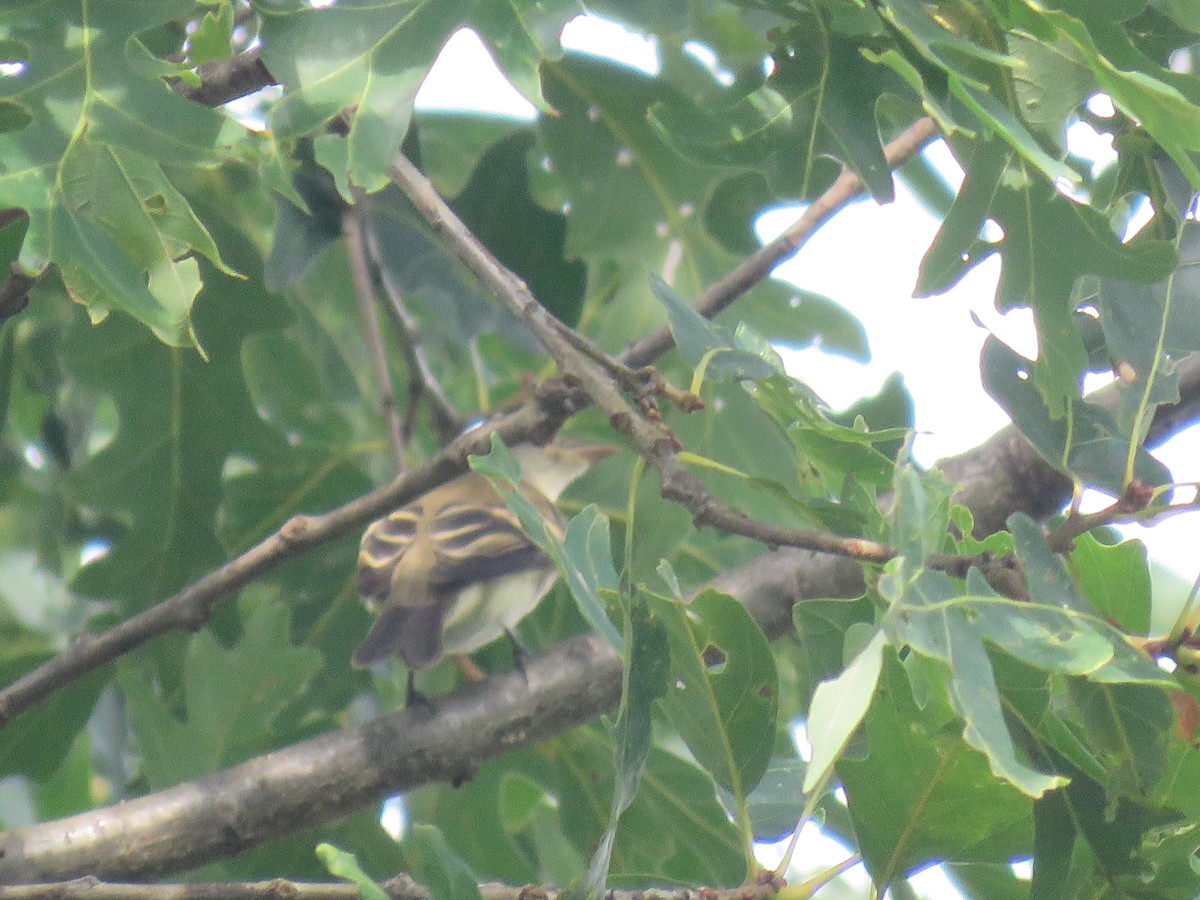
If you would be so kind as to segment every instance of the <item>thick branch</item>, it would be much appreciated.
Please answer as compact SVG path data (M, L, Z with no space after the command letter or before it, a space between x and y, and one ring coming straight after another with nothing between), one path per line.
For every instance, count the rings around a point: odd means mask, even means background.
M614 709L619 701L622 663L600 636L586 635L567 642L528 663L524 674L514 671L466 687L436 702L432 713L421 707L384 717L358 727L331 732L193 782L96 811L0 833L0 883L64 879L84 874L116 879L143 879L195 867L347 814L397 792L432 782L462 783L485 761L550 737Z
M276 83L275 79L261 60L259 47L255 47L227 60L218 60L200 67L198 71L202 83L197 86L179 84L176 89L178 93L186 98L205 106L216 107Z

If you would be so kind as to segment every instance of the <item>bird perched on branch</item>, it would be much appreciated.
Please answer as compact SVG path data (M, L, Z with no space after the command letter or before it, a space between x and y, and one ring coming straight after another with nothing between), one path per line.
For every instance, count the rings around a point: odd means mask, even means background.
M412 672L430 667L448 653L466 654L507 633L536 606L555 581L558 572L545 554L529 539L488 478L470 471L372 524L363 535L358 558L358 590L367 606L379 616L352 657L354 667L364 668L398 655L409 670L409 689L412 696ZM576 447L556 442L546 446L520 445L512 450L521 470L520 490L561 538L564 518L554 504L561 492L596 462L612 454L615 446Z

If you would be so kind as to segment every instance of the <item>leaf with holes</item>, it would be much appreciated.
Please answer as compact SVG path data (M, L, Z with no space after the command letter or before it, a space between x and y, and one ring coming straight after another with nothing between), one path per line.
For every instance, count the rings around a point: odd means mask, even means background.
M665 712L699 762L712 773L718 785L731 792L740 804L761 778L769 762L775 730L778 686L773 657L765 637L742 604L725 594L706 589L689 603L649 594L652 607L666 625L670 649L673 681L662 703Z
M1037 771L1018 757L1003 717L995 677L984 642L1035 668L1064 675L1081 675L1096 683L1132 683L1173 687L1174 681L1128 643L1118 631L1098 619L1035 596L1031 602L1014 601L995 593L973 569L964 593L945 573L924 570L895 593L898 582L881 583L881 589L891 589L891 605L882 623L894 646L907 646L949 668L949 693L956 712L964 720L964 740L987 755L994 774L1036 797L1063 783L1062 778Z

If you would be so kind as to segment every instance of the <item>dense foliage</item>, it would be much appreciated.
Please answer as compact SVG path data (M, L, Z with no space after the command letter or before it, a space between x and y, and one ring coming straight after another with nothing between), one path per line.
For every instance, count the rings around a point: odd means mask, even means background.
M442 449L466 424L529 410L573 437L624 446L567 493L573 527L551 552L570 576L522 627L535 650L597 626L623 654L620 714L493 754L461 784L430 783L404 796L409 828L397 843L379 825L380 788L349 815L334 803L288 822L268 844L240 837L189 861L198 879L325 878L354 868L321 841L351 852L373 877L407 870L441 896L470 895L476 882L732 886L754 875L750 843L783 837L807 814L859 856L875 884L905 897L907 876L938 861L971 897L1196 896L1200 889L1200 757L1194 747L1198 614L1183 606L1169 633L1153 633L1146 553L1104 526L1163 515L1191 502L1144 442L1193 418L1200 314L1194 193L1200 189L1200 14L1191 0L686 0L586 3L587 10L655 40L658 70L560 50L562 26L585 11L579 0L340 0L322 9L304 0L6 0L0 12L0 315L0 754L1 882L87 873L139 879L171 869L152 854L15 869L38 825L189 782L398 708L404 679L352 670L348 658L370 622L353 588L358 533L389 501L369 492L397 476L396 450L413 466ZM785 203L812 203L791 248L861 190L881 204L890 200L903 177L942 220L913 295L940 294L990 257L1000 257L999 308L1031 307L1039 338L1036 360L990 340L982 358L984 385L1067 488L1011 507L1006 529L981 534L951 480L908 459L911 405L899 381L839 416L783 368L774 346L810 346L861 359L869 352L860 325L832 299L773 279L753 227L760 212ZM780 543L857 560L850 590L791 595L793 630L771 643L744 604L702 587ZM469 27L538 112L533 121L413 109L416 93L447 39ZM549 310L594 344L583 351L470 261L477 239ZM166 601L172 616L72 669L73 636L149 621ZM1098 170L1065 146L1075 122L1111 136L1118 160ZM1116 502L1103 514L1038 521L1070 500L1070 485L1104 489ZM399 152L422 171L468 230L456 231L396 168ZM966 174L956 193L917 150L936 130ZM678 351L604 358L668 325ZM1085 372L1116 375L1102 404L1080 394ZM457 673L446 663L421 680L434 698L455 688ZM477 654L488 672L510 667L507 647ZM812 760L798 758L791 728L805 721ZM450 464L413 471L429 485L453 473ZM483 470L504 481L503 450ZM1032 858L1032 882L1009 864Z

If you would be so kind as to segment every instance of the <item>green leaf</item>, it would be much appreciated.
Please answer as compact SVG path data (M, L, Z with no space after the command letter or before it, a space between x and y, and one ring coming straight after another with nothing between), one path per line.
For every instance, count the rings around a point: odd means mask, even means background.
M1118 896L1147 889L1147 874L1140 851L1153 848L1148 844L1160 841L1170 830L1159 830L1163 823L1175 820L1174 815L1132 800L1114 799L1102 784L1067 768L1072 781L1062 792L1071 828L1076 836L1069 877L1065 885L1060 881L1052 889L1050 883L1042 885L1046 897L1061 897L1066 890L1074 897L1083 892L1095 896L1107 889L1116 890ZM1197 878L1195 872L1188 872L1187 882L1166 895L1186 897L1196 890ZM1048 816L1047 828L1066 826L1060 814ZM1151 895L1157 895L1157 888L1150 888Z
M188 315L200 285L195 256L202 254L228 274L207 231L177 189L184 171L218 164L258 141L220 114L187 101L164 85L156 68L139 64L153 58L133 34L191 12L191 3L163 2L150 11L104 10L102 27L91 27L85 6L65 0L48 0L38 12L5 26L8 36L24 45L22 77L0 77L0 104L19 105L25 125L0 132L0 156L9 162L0 178L0 205L28 211L29 229L21 255L21 266L28 274L40 274L50 262L57 265L71 293L97 321L115 307L132 313L171 345L186 346L194 341ZM68 31L79 39L63 41Z
M1031 183L1018 190L999 188L989 211L1005 231L997 247L1003 258L996 305L1002 310L1028 306L1033 309L1039 339L1039 358L1031 373L1052 417L1061 418L1070 399L1079 395L1079 379L1088 362L1072 317L1077 303L1071 292L1077 277L1091 273L1130 281L1153 282L1162 279L1176 267L1179 257L1167 241L1120 242L1105 215L1067 199L1047 185ZM1056 240L1047 240L1044 235L1056 235Z
M1147 796L1167 772L1167 745L1176 718L1166 693L1156 686L1137 684L1100 684L1081 678L1070 678L1067 683L1067 697L1073 717L1081 725L1089 744L1105 767L1104 787L1112 805L1122 796L1138 801Z
M599 293L625 302L607 302L593 333L603 340L609 331L613 339L624 341L629 333L660 324L663 318L650 299L646 277L650 272L669 273L671 287L684 296L695 296L725 275L739 261L705 228L706 210L712 194L732 171L691 162L666 143L646 116L657 102L682 103L681 93L664 77L649 76L613 61L567 54L561 60L542 65L544 95L559 114L538 119L538 146L530 172L534 193L546 208L565 212L567 224L566 256L605 266L611 276L592 271ZM711 89L726 89L701 65L668 47L663 50L679 61L679 68ZM744 223L727 222L723 232L751 228L751 208L724 197L724 208L746 210ZM788 295L775 287L773 296Z
M944 218L933 242L922 259L914 296L923 297L940 294L956 284L967 272L995 250L984 241L981 234L993 199L1012 154L1011 149L999 140L974 142L969 159L964 159L966 175L948 214Z
M331 167L341 193L350 201L350 184L372 193L387 184L387 167L409 127L415 95L442 44L466 21L467 4L461 0L435 0L368 2L358 1L318 8L306 7L277 12L265 7L261 33L263 59L271 73L285 85L285 96L271 108L270 125L279 138L295 138L311 134L348 109L346 137L324 133L315 139L318 160Z
M420 151L419 159L422 170L443 197L456 197L464 190L485 151L501 139L513 132L530 129L527 124L509 119L501 119L483 114L475 115L458 111L451 112L427 109L417 111L414 121Z
M569 884L581 877L586 868L586 860L571 844L564 831L555 800L536 780L520 774L506 773L502 778L498 799L501 817L506 832L516 838L526 838L533 843L533 851L544 879L554 884Z
M384 277L389 278L403 296L416 298L427 313L421 318L427 347L441 346L461 365L464 346L487 334L497 334L516 349L534 353L540 348L525 325L493 298L491 294L463 264L441 236L437 236L398 188L390 187L371 198L369 224L375 236ZM576 301L570 268L549 247L542 261L557 260L547 275L535 281L542 288L552 286L558 293L552 295L567 309ZM556 228L552 215L538 223L549 243ZM535 252L511 239L505 245L514 253Z
M1070 561L1079 578L1080 589L1090 605L1101 616L1128 634L1145 635L1149 633L1152 607L1150 575L1145 544L1136 540L1126 541L1114 546L1103 544L1090 533L1075 539Z
M173 346L187 346L196 342L189 317L192 305L201 286L196 260L185 256L194 247L227 274L233 274L221 260L214 242L183 196L171 185L158 165L140 155L81 141L63 158L60 177L61 195L56 198L62 213L54 223L55 242L50 252L57 259L75 299L87 306L92 322L100 322L112 307L123 309L150 327L161 340Z
M877 631L839 675L818 684L812 698L806 728L808 739L812 747L812 756L804 779L803 790L808 793L824 784L868 711L881 673L887 640L882 632Z
M1083 60L1091 69L1099 88L1110 96L1116 106L1141 124L1155 139L1187 175L1194 188L1200 188L1200 171L1190 154L1200 150L1200 112L1194 102L1169 83L1146 71L1123 71L1101 54L1088 30L1081 21L1057 10L1046 10L1042 14L1075 48Z
M863 724L869 753L862 759L842 758L837 767L866 866L880 889L932 861L1005 863L1028 852L1031 842L1029 800L1013 787L989 777L987 760L945 729L931 735L924 728L904 670L893 653L887 651L875 698Z
M1141 438L1157 405L1179 401L1178 376L1174 363L1200 350L1200 246L1200 224L1184 221L1179 224L1176 239L1180 266L1164 280L1153 284L1142 284L1106 279L1099 280L1097 295L1100 324L1111 359L1122 364L1120 385L1128 397L1123 406L1129 409L1127 428Z
M890 598L902 595L905 589L904 580L920 572L927 557L938 550L945 539L950 510L950 498L954 490L944 479L931 473L920 475L910 461L895 468L893 487L895 499L892 516L891 541L899 556L886 566L880 584L881 593Z
M648 114L663 139L696 162L747 166L768 176L776 191L795 192L807 200L819 190L814 174L821 156L837 158L858 174L877 203L891 202L895 195L892 180L882 149L874 107L883 91L896 88L892 74L863 60L857 43L831 34L819 14L800 12L791 28L774 31L773 74L753 92L737 91L715 92L688 105L674 98L657 103Z
M1034 836L1033 873L1029 889L1029 900L1050 900L1061 895L1062 887L1068 882L1071 866L1071 859L1076 837L1076 826L1071 817L1071 810L1065 792L1052 792L1038 799L1034 805Z
M341 850L328 843L320 843L315 849L316 854L331 875L350 881L358 886L362 900L387 900L387 894L367 875L360 869L355 855Z
M653 291L667 309L673 336L682 356L688 363L716 381L727 379L764 378L782 369L778 359L768 361L740 346L734 335L723 327L703 317L658 276L651 276L650 283Z
M221 0L216 10L206 12L190 35L188 43L188 58L190 63L197 66L210 62L229 58L233 53L231 45L235 23L234 4L231 0Z
M220 766L236 762L262 744L274 720L323 665L317 651L293 647L289 638L290 620L286 607L273 603L262 603L247 621L241 641L226 651L207 630L192 637L183 665L183 681L186 722L180 722L153 694L147 683L129 668L122 672L121 682L129 705L129 715L141 747L143 771L152 789L161 789L217 770Z
M875 608L866 596L854 599L826 598L808 599L793 606L792 613L797 639L796 651L793 655L798 661L793 663L798 669L803 680L800 689L802 703L806 709L811 701L811 693L819 682L831 680L843 671L847 658L846 641L847 632L853 626L874 623Z
M497 63L518 90L545 113L552 113L552 108L542 95L539 68L543 61L559 59L563 53L558 39L564 25L586 11L580 0L555 0L533 4L522 3L517 0L473 0L471 25L491 51Z
M951 77L950 84L952 94L994 133L1002 135L1017 153L1050 180L1076 186L1082 180L1076 171L1056 158L1045 152L1035 136L1028 131L1021 119L1006 106L997 100L989 90L978 88L960 79Z
M1019 102L1022 118L1061 148L1066 141L1065 126L1074 112L1094 90L1094 82L1087 67L1065 37L1061 36L1049 43L1018 33L1009 35L1009 50L1017 62L1013 67L1013 80Z
M1049 546L1043 529L1024 513L1014 513L1006 523L1014 539L1014 547L1024 575L1028 592L1035 602L1067 609L1087 615L1091 610L1079 596L1062 560Z
M628 608L625 626L625 646L629 649L623 656L622 700L614 729L614 748L616 780L608 823L582 881L567 892L569 897L593 900L604 895L620 816L633 801L650 749L652 704L667 691L669 670L666 630L662 622L653 617L645 598L636 598Z
M508 268L524 281L536 299L561 321L573 327L578 324L585 292L586 268L580 260L565 258L566 218L561 211L549 211L534 201L531 192L526 162L536 138L531 129L521 129L500 139L483 153L469 181L450 205L477 238ZM488 301L494 306L498 304L489 293ZM466 316L466 324L472 324L472 317Z
M420 883L428 887L432 895L440 900L479 900L480 895L476 878L470 867L446 840L440 830L428 824L418 823L409 828L402 846L413 877Z
M101 691L108 680L111 670L101 669L75 682L66 689L53 694L30 711L6 725L0 748L0 776L23 775L41 782L52 775L62 763L89 720ZM30 630L18 626L10 621L0 622L0 681L8 685L54 656L43 639Z
M94 790L95 779L102 776L92 761L93 742L87 733L81 731L65 756L57 770L47 777L31 785L31 792L37 821L49 821L83 812L90 808L99 791Z
M824 403L803 383L780 373L757 380L751 391L756 402L785 430L801 462L817 475L823 488L829 493L841 491L849 474L856 483L880 488L890 483L893 469L892 461L872 445L877 443L888 444L907 437L907 429L890 428L879 431L869 431L863 423L846 426L831 418Z
M110 442L71 472L71 484L79 500L107 517L104 536L111 542L111 552L82 569L72 584L75 591L116 601L132 612L165 598L205 571L225 562L228 555L215 534L222 471L228 458L235 455L252 465L278 462L286 452L284 439L263 421L248 394L240 362L242 339L280 323L281 311L276 300L241 282L227 280L210 286L197 320L198 330L209 351L208 363L192 353L165 347L129 318L115 316L96 329L77 319L62 346L65 366L77 385L113 400L119 422Z
M754 839L760 842L774 842L782 839L791 833L804 812L804 796L802 787L807 767L803 760L794 757L773 757L758 784L748 797L747 806L751 821Z
M719 786L733 794L739 810L766 770L776 726L777 678L768 642L743 605L730 596L707 589L687 603L647 593L652 610L665 625L671 657L672 686L662 700L662 708L699 763L707 769Z
M985 341L981 362L983 386L1005 411L1047 463L1089 485L1101 488L1114 495L1123 493L1126 480L1126 461L1132 438L1124 435L1112 415L1105 409L1077 398L1070 400L1065 417L1053 417L1042 395L1032 383L1034 365L994 338ZM1147 486L1165 485L1171 481L1170 472L1141 446L1137 446L1132 475Z
M597 722L560 735L535 747L483 765L470 781L456 788L445 785L425 787L405 798L412 820L435 823L481 878L511 884L546 883L549 869L570 854L582 860L577 874L563 885L581 876L606 827L614 788L614 749L611 728ZM612 855L610 882L628 885L680 882L733 886L745 878L745 859L738 830L717 798L713 779L695 763L652 745L637 794L620 819ZM507 807L509 780L517 776L536 784L553 807L553 813L569 846L544 850L532 840L543 805L535 800L534 819L526 832L513 833L503 823L516 812Z
M535 507L517 488L520 476L519 466L497 436L493 435L491 452L487 457L473 456L469 460L473 469L493 480L509 508L517 515L523 530L559 567L582 615L591 627L604 636L615 649L621 652L623 641L608 615L605 594L611 595L616 592L619 582L613 563L608 518L591 504L571 519L561 542L548 527Z
M895 647L904 645L949 667L949 695L959 716L964 720L964 740L987 755L994 773L1035 798L1064 782L1061 778L1040 773L1019 760L1003 718L996 681L983 641L1030 665L1047 671L1084 676L1097 683L1133 682L1167 687L1174 682L1127 643L1121 634L1100 621L1074 611L1037 602L1016 602L992 593L980 577L967 584L971 593L963 594L943 572L924 571L897 594L889 595L892 604L884 619L884 627Z

